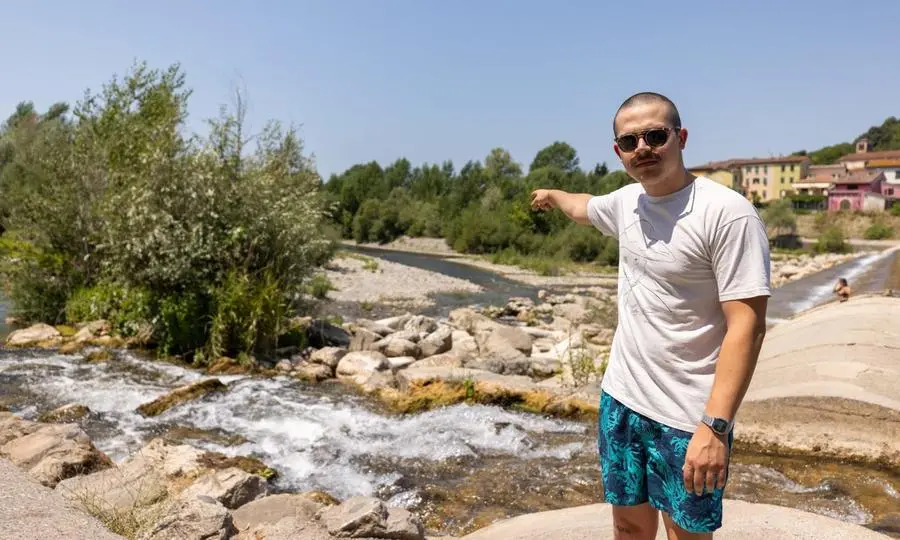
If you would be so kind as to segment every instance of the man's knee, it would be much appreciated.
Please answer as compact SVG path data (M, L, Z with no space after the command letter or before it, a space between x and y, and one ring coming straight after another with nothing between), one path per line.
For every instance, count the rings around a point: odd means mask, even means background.
M616 540L653 540L656 536L658 525L658 512L646 503L641 505L625 507L613 506L613 526Z

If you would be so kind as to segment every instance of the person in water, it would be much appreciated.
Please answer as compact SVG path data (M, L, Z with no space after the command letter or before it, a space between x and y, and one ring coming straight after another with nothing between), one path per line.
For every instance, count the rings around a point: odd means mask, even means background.
M765 333L767 304L770 293L770 252L766 228L753 205L739 193L706 177L696 177L685 168L682 153L689 135L674 104L663 95L647 92L634 95L622 103L613 119L614 147L628 174L637 181L603 196L539 188L530 195L533 210L559 209L573 221L591 226L619 241L618 318L608 365L601 384L598 448L606 501L612 506L615 539L655 539L661 511L669 539L709 539L722 524L723 504L736 413L748 389Z
M848 300L851 293L851 289L848 282L845 278L839 278L836 283L833 289L834 293L838 298L840 302L844 302Z

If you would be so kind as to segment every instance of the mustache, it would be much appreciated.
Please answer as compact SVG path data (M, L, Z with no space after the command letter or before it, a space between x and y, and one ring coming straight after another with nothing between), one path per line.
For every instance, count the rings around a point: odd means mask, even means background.
M659 161L659 157L652 153L648 153L640 156L636 156L632 161L632 165L639 165L650 162Z

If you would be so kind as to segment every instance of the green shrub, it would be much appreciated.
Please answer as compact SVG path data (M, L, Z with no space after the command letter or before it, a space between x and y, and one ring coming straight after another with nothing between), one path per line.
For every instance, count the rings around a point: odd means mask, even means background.
M330 210L321 194L321 182L295 131L270 122L259 134L247 134L242 123L245 111L224 112L210 123L206 138L185 134L188 91L178 65L160 72L139 64L122 80L114 79L76 105L74 119L65 118L56 108L41 116L22 106L0 133L3 161L0 165L0 195L4 234L2 271L18 316L52 322L106 318L126 336L149 323L162 353L190 356L198 351L239 356L271 351L284 319L307 308L311 298L327 293L327 285L315 276L337 247L325 221ZM254 140L257 148L247 148L247 140Z
M893 216L900 216L900 204L895 203L890 209L890 214Z
M65 310L67 322L74 323L88 322L100 319L107 320L115 332L123 336L132 336L140 332L143 326L151 323L154 311L153 298L147 290L111 282L101 282L96 285L77 289L67 300Z
M823 231L819 237L814 247L815 251L821 253L829 252L830 253L844 253L852 251L851 245L846 242L842 229L837 225L829 225Z
M877 240L891 238L893 235L893 228L887 225L882 220L877 220L867 228L864 234L864 238L870 240Z

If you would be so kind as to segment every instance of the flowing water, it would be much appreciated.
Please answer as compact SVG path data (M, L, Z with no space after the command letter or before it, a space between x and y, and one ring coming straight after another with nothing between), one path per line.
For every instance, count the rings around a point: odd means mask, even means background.
M198 372L170 364L150 361L123 350L108 362L88 363L79 355L62 355L41 351L1 351L0 356L0 403L26 419L34 419L41 413L71 402L87 405L92 412L80 422L97 446L115 460L120 460L156 436L172 436L202 448L232 455L253 455L278 471L276 490L322 489L341 499L358 494L377 496L424 514L431 533L463 533L503 517L602 501L602 482L596 461L596 425L548 418L491 407L463 404L414 415L393 415L368 398L350 392L339 383L311 385L287 377L257 378L242 376L221 377L230 389L183 405L154 418L143 418L134 409L172 388L202 378ZM890 506L900 507L900 477L895 474L835 464L735 456L729 488L729 497L791 506L870 526L890 515Z
M414 415L393 415L371 399L354 393L339 383L312 385L287 377L253 378L242 376L221 377L230 389L172 409L155 418L143 418L134 409L173 388L203 377L200 373L179 366L157 362L121 350L108 362L88 363L79 355L60 355L48 351L0 351L0 405L28 419L69 402L87 405L92 412L80 422L97 446L115 460L121 460L154 437L166 436L230 455L253 455L278 471L276 490L322 489L341 499L357 494L378 496L423 514L430 533L462 534L505 517L602 501L602 486L596 451L596 426L483 406L459 405ZM727 497L790 506L878 529L900 538L900 529L889 528L900 519L900 473L825 461L734 455ZM392 260L447 273L491 285L485 296L464 302L502 303L510 296L533 296L537 289L519 285L477 268L417 254L394 254ZM787 317L793 309L801 309L802 291L827 301L823 283L833 284L834 275L863 275L882 262L876 257L834 268L833 275L805 278L806 284L773 299Z

